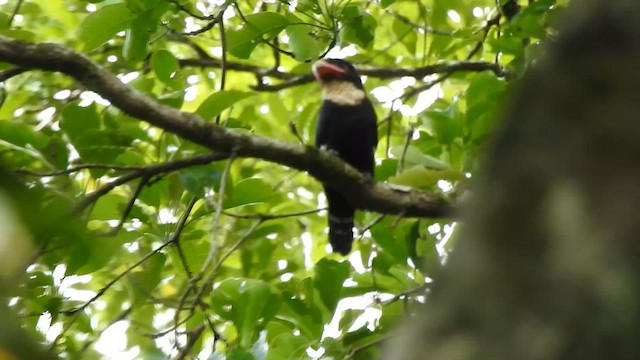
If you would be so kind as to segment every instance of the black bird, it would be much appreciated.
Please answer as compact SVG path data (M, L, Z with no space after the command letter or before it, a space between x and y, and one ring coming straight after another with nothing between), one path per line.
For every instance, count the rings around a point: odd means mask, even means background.
M360 78L352 64L344 60L336 59L319 60L313 67L313 71L322 88L322 104L316 129L315 145L336 155L366 175L372 177L374 170L374 153L378 140L376 115L372 104L367 96ZM324 188L328 203L329 240L334 251L346 256L350 252L353 240L353 220L355 209L344 196L330 186L325 184Z

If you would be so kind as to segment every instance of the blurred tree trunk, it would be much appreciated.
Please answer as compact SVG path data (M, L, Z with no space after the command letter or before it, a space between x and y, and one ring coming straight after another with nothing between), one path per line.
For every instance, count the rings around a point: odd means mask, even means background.
M565 359L640 359L640 68L640 1L579 1L567 10L561 21L558 39L547 45L547 52L522 81L506 115L506 122L486 160L484 171L477 180L473 198L466 208L463 234L443 273L439 275L424 312L412 320L402 336L388 349L387 359L490 359L494 360Z

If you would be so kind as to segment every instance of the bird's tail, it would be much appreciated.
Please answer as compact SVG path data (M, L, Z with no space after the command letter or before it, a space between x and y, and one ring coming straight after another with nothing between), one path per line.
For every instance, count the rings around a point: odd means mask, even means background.
M353 219L355 211L348 201L338 192L330 188L325 187L325 192L327 199L328 205L329 241L332 246L333 252L337 252L343 255L347 255L351 250L353 239L353 228L354 224Z

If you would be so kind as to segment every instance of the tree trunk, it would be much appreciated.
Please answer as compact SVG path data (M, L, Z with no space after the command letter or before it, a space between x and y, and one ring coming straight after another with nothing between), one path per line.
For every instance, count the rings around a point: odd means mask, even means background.
M442 359L446 360L479 359L505 360L554 359L640 359L640 20L640 1L580 1L565 11L557 40L547 44L545 56L535 64L522 81L505 115L505 123L488 156L483 173L478 176L473 198L466 208L463 234L443 273L439 274L424 311L404 329L404 335L388 348L386 359Z

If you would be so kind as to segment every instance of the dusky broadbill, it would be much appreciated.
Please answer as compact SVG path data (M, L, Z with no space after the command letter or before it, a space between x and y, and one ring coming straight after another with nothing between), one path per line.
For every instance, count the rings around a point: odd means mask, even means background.
M366 175L372 177L375 165L374 156L377 140L377 124L375 111L372 104L368 98L360 78L352 64L347 61L339 59L327 59L318 61L313 67L313 72L322 89L322 103L316 129L315 145L336 155ZM352 250L354 218L355 209L344 196L329 184L323 184L328 204L329 241L334 251L346 255Z

